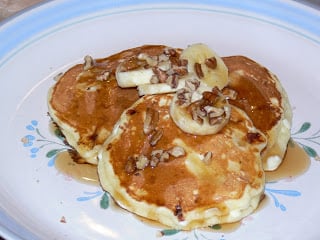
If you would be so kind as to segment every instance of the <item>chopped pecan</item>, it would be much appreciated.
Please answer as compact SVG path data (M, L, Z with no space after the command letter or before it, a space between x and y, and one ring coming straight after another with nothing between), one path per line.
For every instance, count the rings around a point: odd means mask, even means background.
M127 161L125 167L125 169L126 173L130 174L136 171L137 167L136 169L136 157L132 156L130 156Z
M139 155L136 160L136 168L140 170L142 170L149 165L149 159L144 155Z
M198 123L199 124L203 124L204 122L203 116L202 118L199 114L199 110L196 106L192 105L191 108L191 113L192 119Z
M186 76L184 75L188 74L188 70L186 66L174 66L172 67L172 71L175 75L176 74L180 76Z
M174 75L171 75L167 78L166 83L172 87L170 88L177 88L178 86L178 78L176 74L172 74Z
M168 73L167 75L166 71L163 70L158 67L153 67L152 69L154 73L157 77L158 78L160 83L165 83L168 77Z
M174 157L180 157L185 155L186 154L184 148L180 146L175 146L170 149L168 151L169 154Z
M165 48L163 52L165 55L175 57L177 54L176 50L174 48L170 48L168 47L166 48Z
M185 82L185 87L191 90L191 91L195 91L199 88L200 84L200 81L198 79L194 78L189 78L191 79L187 79Z
M237 97L237 92L234 90L230 88L224 87L226 88L222 89L222 93L226 98L227 99L235 100Z
M151 156L150 165L152 167L156 167L160 161L162 155L164 151L162 150L154 150L151 152Z
M169 59L169 56L163 53L164 54L160 54L158 57L158 61L160 62L164 62L169 61L170 57Z
M158 63L157 58L156 56L150 56L145 53L141 53L138 55L138 59L141 60L143 60L147 62L148 65L152 67L157 66Z
M198 77L198 78L202 79L204 77L204 73L203 73L201 64L199 63L195 63L194 65L194 69L196 74Z
M192 94L190 90L186 88L182 88L177 91L177 104L180 105L189 105L191 101Z
M215 57L214 56L210 58L208 58L205 60L205 64L208 68L215 69L217 66L217 61Z
M83 70L86 71L90 69L94 66L94 61L92 57L88 55L86 57L85 55L84 61Z
M179 221L183 221L184 219L183 212L182 208L180 204L179 204L175 206L175 210L174 215L177 216L177 217Z
M188 60L186 59L180 59L178 63L178 66L187 66L188 64Z
M149 142L151 146L155 146L159 141L161 138L163 134L163 129L161 128L157 130L155 130L153 131L150 138Z
M152 132L156 127L158 123L159 119L159 112L152 108L148 107L147 106L146 113L144 123L144 125L143 130L146 135Z
M260 133L256 132L248 132L246 136L247 136L247 140L250 144L256 142L263 142L262 135Z
M99 75L96 77L96 80L100 81L104 81L108 80L109 76L110 76L110 72L106 71L103 72Z
M212 153L213 152L209 151L205 153L203 157L203 162L207 165L209 165L212 161Z
M160 158L160 162L164 162L168 161L170 157L168 152L166 151L165 151L161 154Z

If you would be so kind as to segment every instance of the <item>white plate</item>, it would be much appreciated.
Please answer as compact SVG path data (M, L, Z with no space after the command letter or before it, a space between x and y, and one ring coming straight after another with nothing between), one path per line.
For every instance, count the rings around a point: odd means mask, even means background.
M95 57L103 57L120 50L148 43L166 44L175 47L183 47L196 42L206 42L222 56L243 54L263 64L277 74L287 91L294 110L293 133L304 127L292 137L307 149L311 157L311 166L305 174L297 178L283 180L267 185L266 193L269 199L268 203L264 208L245 219L237 230L223 233L219 232L196 230L189 232L169 232L162 239L210 239L214 240L265 239L319 239L318 218L320 214L320 194L318 186L320 179L320 165L318 154L320 150L320 127L318 106L320 102L320 60L320 12L291 1L209 1L183 0L172 3L168 1L106 1L102 0L92 1L71 0L67 1L53 1L36 7L4 23L0 28L0 76L2 85L1 98L1 129L0 212L0 234L9 239L152 239L163 229L145 224L130 214L117 211L112 208L102 209L99 204L104 192L98 187L82 184L60 174L52 165L54 155L46 156L51 150L63 148L60 141L49 132L46 99L47 90L54 83L53 77L73 64L81 61L87 53ZM66 222L60 222L63 216Z

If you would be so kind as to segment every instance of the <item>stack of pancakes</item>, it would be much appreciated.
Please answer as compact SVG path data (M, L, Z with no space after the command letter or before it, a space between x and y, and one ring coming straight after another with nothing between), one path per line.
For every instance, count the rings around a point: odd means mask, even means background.
M230 99L231 112L229 121L218 133L200 136L184 132L172 120L169 110L173 100L174 93L140 96L135 88L122 88L117 85L116 72L120 65L125 63L127 69L134 69L142 65L137 56L143 54L153 58L168 52L168 47L157 45L146 45L140 47L129 49L103 59L93 59L87 56L85 63L74 66L62 75L57 82L50 90L48 96L49 114L65 136L68 144L74 148L78 155L75 161L97 164L100 181L103 188L108 191L119 205L136 214L178 229L189 229L223 223L235 222L253 212L258 205L264 191L264 171L274 170L280 165L285 153L290 135L292 113L286 93L276 76L263 66L243 56L232 56L222 58L229 71L229 82L227 88L237 93L235 98ZM146 133L146 118L156 118L152 134ZM175 53L169 61L176 62L182 49L174 49Z

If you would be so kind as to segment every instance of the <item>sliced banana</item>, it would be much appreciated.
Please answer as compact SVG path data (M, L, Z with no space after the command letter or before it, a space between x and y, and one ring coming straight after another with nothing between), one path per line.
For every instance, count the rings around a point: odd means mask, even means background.
M181 54L180 59L184 59L188 61L188 73L194 73L198 76L201 81L205 82L208 86L213 87L217 86L220 89L224 88L228 83L228 70L222 59L211 49L207 45L200 43L194 44L189 46L183 50Z
M119 65L116 70L115 74L117 82L120 87L125 88L135 87L146 84L151 84L153 81L153 79L159 78L161 74L164 75L167 73L164 73L170 69L170 64L168 61L164 62L158 62L155 66L155 63L151 64L149 59L149 63L148 67L143 66L132 70L124 70L123 68L123 64L119 64ZM144 58L148 58L145 55ZM162 77L166 77L168 76L164 76ZM142 55L141 53L139 56ZM159 81L159 79L156 80Z
M231 113L231 107L226 98L217 87L212 89L204 83L196 80L192 81L187 81L186 87L183 88L177 91L170 106L170 113L171 117L177 126L184 132L196 135L208 135L217 133L228 123Z
M116 75L116 79L119 86L123 88L135 87L139 85L144 84L150 83L150 80L154 74L152 70L153 69L139 69L127 71L122 71L118 69L117 68Z
M169 85L166 83L145 84L139 85L138 88L138 92L139 96L148 95L158 94L171 93L175 92L179 89L183 88L184 84L184 81L179 81L177 88L173 88Z
M137 87L139 94L139 96L147 95L160 94L169 93L173 93L186 86L186 81L197 77L192 74L190 74L186 76L179 79L175 87L167 83L156 83L142 84Z

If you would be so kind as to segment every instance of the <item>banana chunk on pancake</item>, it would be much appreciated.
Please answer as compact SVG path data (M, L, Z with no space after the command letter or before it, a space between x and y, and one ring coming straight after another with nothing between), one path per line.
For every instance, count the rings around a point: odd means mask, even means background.
M161 223L170 227L185 230L222 223L226 223L238 221L255 210L264 192L264 172L262 167L260 153L265 148L267 140L263 133L256 129L247 114L239 108L231 106L230 120L218 133L209 135L196 135L185 133L174 122L170 116L170 106L173 100L173 94L160 94L158 95L148 95L140 98L130 107L124 111L104 145L99 155L98 170L100 181L103 188L108 191L119 205L133 213Z
M255 126L265 134L268 140L266 148L262 154L262 158L264 170L269 171L276 170L281 163L286 152L288 142L290 138L290 133L292 122L292 111L287 94L276 75L260 64L244 56L231 56L222 58L228 68L229 74L229 82L228 87L237 93L237 98L233 100L231 98L230 103L244 110L252 120Z

